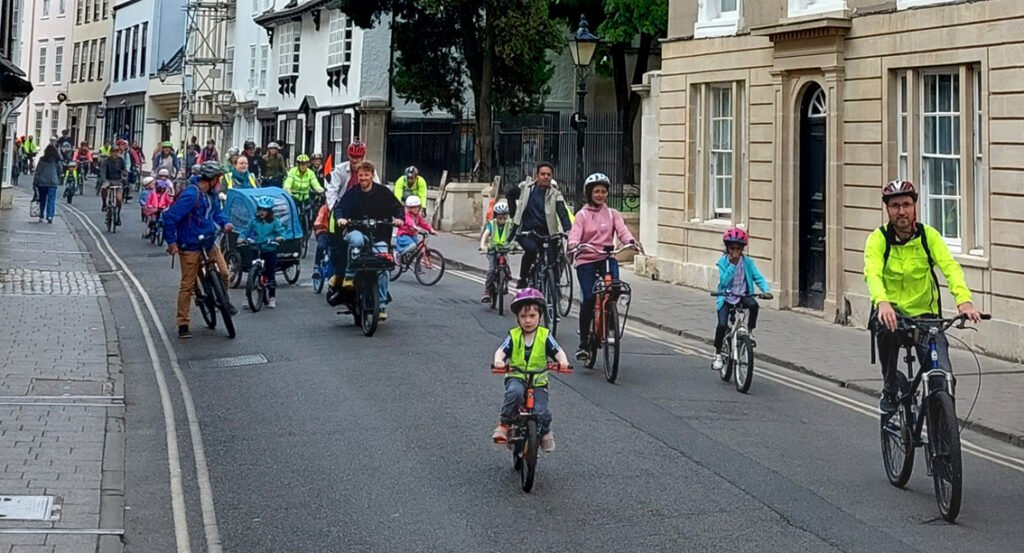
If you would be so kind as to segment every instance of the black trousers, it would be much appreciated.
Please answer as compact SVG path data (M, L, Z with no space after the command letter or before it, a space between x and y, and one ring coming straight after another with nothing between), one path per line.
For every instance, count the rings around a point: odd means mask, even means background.
M726 333L728 332L729 324L729 317L734 307L726 301L717 313L717 323L714 344L716 353L721 351ZM752 331L756 328L759 310L759 305L754 298L741 298L740 301L748 310L748 330Z
M520 280L524 281L528 279L532 268L537 258L539 250L539 244L533 237L519 236L516 239L523 249L523 253L521 261L520 272Z
M915 347L918 367L923 367L926 371L931 369L931 359L926 337L922 335L914 344L914 339L905 332L894 332L889 330L880 323L876 322L876 340L883 379L883 390L888 393L895 393L899 392L897 373L899 371L900 353L902 347L912 343ZM952 367L948 352L949 348L948 341L945 335L939 333L936 337L936 349L938 357L938 365L952 375Z

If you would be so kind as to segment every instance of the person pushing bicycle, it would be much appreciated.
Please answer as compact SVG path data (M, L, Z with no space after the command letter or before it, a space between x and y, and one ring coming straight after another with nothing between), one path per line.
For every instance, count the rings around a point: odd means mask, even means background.
M636 245L636 240L628 229L621 214L606 205L611 180L603 173L593 173L585 180L584 195L587 203L577 214L568 238L568 247L571 252L580 244L588 244L602 250L606 247L613 246L616 238L623 243ZM593 290L596 280L604 276L606 267L605 258L599 253L583 248L575 254L575 266L582 297L579 319L580 344L575 355L577 360L586 361L589 357L589 332L594 314L595 298ZM611 257L608 261L612 278L618 281L618 261Z
M493 368L500 370L509 365L517 372L506 373L504 399L500 414L500 420L492 435L494 443L503 444L508 442L509 426L515 419L526 390L526 377L523 373L543 373L534 380L534 406L540 422L541 449L546 453L555 451L555 441L551 428L552 416L548 407L549 403L547 367L549 358L554 358L562 370L569 370L568 357L548 330L539 324L545 305L544 295L536 289L527 288L517 293L510 306L517 319L517 326L511 329L493 356Z
M729 317L733 307L741 303L749 311L748 328L751 347L757 345L752 333L756 327L759 310L759 305L754 297L743 297L754 293L755 284L764 293L767 300L772 298L770 285L757 268L752 258L745 256L743 252L749 241L747 233L739 228L731 228L724 233L723 240L726 250L717 263L720 278L717 291L725 295L716 297L717 324L714 341L715 355L712 365L713 370L720 371L726 361L722 351L724 339L729 329Z
M881 194L889 222L873 231L867 238L864 254L864 275L873 308L870 324L878 350L884 382L879 407L882 413L895 413L898 405L898 356L906 336L898 331L898 314L910 318L939 318L942 313L939 284L933 269L936 265L945 277L959 313L974 322L981 321L981 314L974 306L961 266L953 257L941 234L933 227L917 221L918 192L911 181L897 179L885 185ZM936 335L939 367L952 374L952 368L948 353L948 342L943 333ZM918 359L931 359L927 347L917 343Z
M165 238L168 244L168 254L180 256L181 278L177 304L177 315L178 335L181 340L193 337L189 328L193 295L195 290L201 257L200 253L203 249L217 265L227 294L229 273L224 257L214 240L219 226L226 232L234 231L234 227L223 212L217 195L224 169L218 163L210 161L199 166L196 183L189 185L179 192L176 200L163 214ZM226 296L231 315L237 314L237 310Z

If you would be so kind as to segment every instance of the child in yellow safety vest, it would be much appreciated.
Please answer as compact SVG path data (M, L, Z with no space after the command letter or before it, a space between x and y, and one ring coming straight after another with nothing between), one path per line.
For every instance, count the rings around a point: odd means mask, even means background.
M481 236L480 251L487 254L489 265L484 285L484 291L481 299L482 303L491 303L491 289L496 269L498 254L496 249L504 247L511 243L510 236L512 227L512 223L509 213L509 206L505 200L500 200L493 206L493 214L494 218L488 221Z
M500 413L500 420L492 435L493 442L500 444L508 443L510 425L515 421L526 391L528 373L541 373L533 378L534 413L538 416L541 449L546 453L554 452L555 448L554 436L551 430L552 415L548 408L549 403L547 366L549 357L556 360L559 371L570 372L567 355L546 328L540 325L541 315L545 307L544 295L534 288L526 288L518 293L509 306L517 318L517 326L511 329L502 344L494 353L493 371L503 371L508 365L512 371L506 372L504 400Z

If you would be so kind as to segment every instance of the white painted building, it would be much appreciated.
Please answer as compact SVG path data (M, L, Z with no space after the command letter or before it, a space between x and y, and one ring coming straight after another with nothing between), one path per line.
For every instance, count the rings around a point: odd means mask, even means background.
M75 0L24 0L22 7L21 55L20 67L28 74L27 78L35 88L22 106L18 124L18 133L34 136L40 146L47 144L51 138L58 136L67 124L67 108L63 105L71 75L71 40L76 4ZM107 0L94 0L101 9ZM76 0L83 2L92 4L93 0Z
M233 146L241 148L245 141L263 142L261 123L257 116L260 110L267 114L264 118L270 130L276 128L276 117L272 105L270 68L272 53L267 31L255 22L254 18L271 8L273 0L253 0L236 3L234 20L228 23L228 44L224 58L231 60L225 71L224 87L231 92L232 100L228 107L233 111L232 123L225 131L225 143L220 146L223 151Z

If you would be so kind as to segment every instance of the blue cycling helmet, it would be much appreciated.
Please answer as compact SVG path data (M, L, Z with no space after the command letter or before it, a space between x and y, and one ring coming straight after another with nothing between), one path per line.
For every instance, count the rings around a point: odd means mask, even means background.
M273 210L274 204L273 198L269 196L261 196L256 199L256 204L258 209L262 209Z

